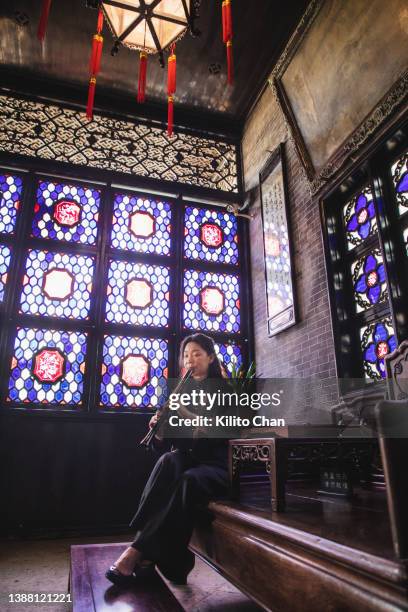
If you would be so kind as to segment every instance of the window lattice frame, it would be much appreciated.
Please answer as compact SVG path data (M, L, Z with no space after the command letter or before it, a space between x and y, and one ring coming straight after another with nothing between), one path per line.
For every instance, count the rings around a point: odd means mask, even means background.
M173 222L176 234L175 247L170 256L136 253L111 248L108 244L112 222L113 196L115 192L126 193L126 187L114 188L107 180L105 184L90 184L101 190L101 204L96 244L82 244L59 241L50 241L44 237L29 237L33 215L32 208L35 186L40 176L46 177L47 173L31 172L27 174L21 173L24 183L23 201L14 236L1 234L0 243L12 246L13 253L4 303L1 307L2 331L1 353L2 375L1 395L3 407L7 388L10 360L17 326L38 327L41 321L41 328L68 331L76 330L80 333L87 333L88 337L82 406L74 412L83 414L101 410L97 404L101 378L101 358L104 334L110 334L150 337L154 339L167 338L169 342L169 377L175 376L177 372L177 352L181 338L195 330L183 329L180 306L182 291L181 270L185 267L195 270L204 270L219 273L234 273L239 275L241 282L241 313L245 310L246 297L242 283L246 275L242 273L244 262L243 256L239 266L189 260L183 260L183 238L182 234L184 209L191 200L182 201L181 197L175 198L165 197L171 204L174 215ZM28 249L43 249L95 258L94 279L105 278L93 292L88 320L51 319L17 312ZM171 268L171 282L174 298L170 304L170 315L168 329L104 322L104 286L108 272L108 261L113 258L117 261L126 261L149 265L165 265ZM241 344L243 357L247 357L247 348L243 339L247 339L248 329L246 318L242 317L241 333L210 333L217 342L237 341ZM76 178L75 168L70 171L72 178L64 178L65 182L87 183L81 178ZM45 403L41 408L42 412L54 412L56 407ZM242 246L243 228L239 223L239 239ZM210 210L220 210L220 208L199 204ZM35 408L40 411L39 407L28 403L25 408ZM144 189L139 191L145 196L150 196ZM136 192L132 187L129 192L133 196ZM8 406L22 406L12 402ZM62 409L71 410L68 405ZM20 174L13 171L9 173Z

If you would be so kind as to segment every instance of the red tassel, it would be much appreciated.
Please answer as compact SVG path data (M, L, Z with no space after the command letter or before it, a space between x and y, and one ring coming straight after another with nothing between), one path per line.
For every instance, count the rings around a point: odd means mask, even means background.
M176 92L176 56L174 52L174 45L172 45L171 50L171 54L168 59L168 95L170 96Z
M101 34L103 27L104 19L103 12L101 9L98 14L97 27L97 33L100 34Z
M103 37L99 34L95 34L93 37L92 50L90 62L90 66L89 70L91 75L97 75L100 69L100 67L103 45Z
M89 68L91 76L96 76L100 70L100 66L103 46L103 37L101 34L103 27L103 13L101 9L98 14L97 27L97 33L93 36L91 57L90 60L90 66Z
M228 39L227 40L226 34L227 30L226 21L226 3L224 0L222 3L222 37L224 44L226 43Z
M96 79L93 75L90 79L89 83L88 98L87 104L86 115L89 120L93 120L93 112L95 93L96 83Z
M227 44L227 41L232 39L232 23L231 4L231 0L223 0L222 5L222 16L223 38L223 42Z
M223 41L226 45L227 55L227 65L228 83L231 85L233 82L233 66L232 43L232 19L231 4L231 0L223 0L222 5L222 19L223 37Z
M45 34L52 0L43 0L42 5L42 10L40 19L38 27L37 35L38 39L42 42L45 38Z
M233 41L229 40L226 45L227 49L227 76L228 82L231 86L233 83L233 63L232 46L232 42Z
M137 99L137 103L144 103L145 101L146 78L147 70L147 54L143 52L140 53L139 70L138 90Z
M169 136L172 136L173 132L174 122L174 100L172 95L168 96L168 125L167 132Z

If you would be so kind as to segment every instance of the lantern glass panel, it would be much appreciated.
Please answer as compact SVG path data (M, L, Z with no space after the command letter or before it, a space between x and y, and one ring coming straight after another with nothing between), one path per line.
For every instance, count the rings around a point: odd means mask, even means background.
M182 1L177 0L161 0L154 8L151 23L156 33L161 49L164 49L181 35L187 28L187 23ZM108 3L103 3L103 7L107 18L114 33L115 37L120 38L123 34L139 16L140 0L125 0L120 8L112 6ZM157 53L157 48L154 39L144 17L122 40L123 44L131 48L144 49L149 53ZM182 23L176 23L166 20L166 17L177 20ZM186 0L187 9L190 11L190 0ZM147 5L153 3L148 1Z

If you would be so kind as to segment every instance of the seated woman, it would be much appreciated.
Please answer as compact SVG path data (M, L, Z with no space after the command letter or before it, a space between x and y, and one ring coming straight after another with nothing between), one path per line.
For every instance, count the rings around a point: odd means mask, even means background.
M130 524L136 531L135 540L120 556L106 573L106 577L117 586L127 586L157 565L160 570L168 579L180 584L185 584L188 574L194 566L194 555L187 549L196 518L196 509L210 500L225 496L228 490L228 445L226 439L199 437L206 433L196 429L191 437L172 439L172 450L163 454L156 463L143 492L137 511ZM220 364L216 356L213 340L204 334L198 333L183 339L180 352L180 367L192 371L192 377L183 393L203 389L207 391L230 391L228 384L223 377ZM155 437L155 447L164 449L170 443L163 431ZM179 416L195 416L194 408L185 409L181 405L177 412ZM158 412L150 420L149 426L153 427L157 421ZM212 407L212 417L217 411L217 407Z

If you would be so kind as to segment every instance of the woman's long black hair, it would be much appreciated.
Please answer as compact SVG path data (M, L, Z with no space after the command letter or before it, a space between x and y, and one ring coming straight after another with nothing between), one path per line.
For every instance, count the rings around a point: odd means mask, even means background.
M184 338L180 347L179 361L180 371L183 367L183 360L184 350L187 344L191 342L195 342L209 355L214 355L214 360L209 365L208 374L208 378L223 378L223 376L220 362L215 351L215 347L213 339L206 335L201 333L195 333Z

